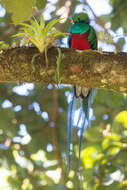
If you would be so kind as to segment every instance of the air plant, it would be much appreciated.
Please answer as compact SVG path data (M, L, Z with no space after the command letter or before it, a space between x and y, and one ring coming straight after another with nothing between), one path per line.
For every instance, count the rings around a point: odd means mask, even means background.
M43 53L46 48L58 37L62 35L66 35L69 33L63 33L57 30L54 26L54 25L58 23L63 19L54 19L51 21L46 25L45 24L43 15L41 15L40 22L39 24L35 18L30 20L30 24L23 23L19 24L23 27L20 28L21 31L22 32L15 35L13 35L13 37L17 37L21 36L22 37L29 43L31 43L35 45L38 49L40 53Z

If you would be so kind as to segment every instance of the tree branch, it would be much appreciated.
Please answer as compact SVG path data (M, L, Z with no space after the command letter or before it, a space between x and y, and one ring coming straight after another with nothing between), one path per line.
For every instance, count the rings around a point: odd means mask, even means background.
M100 52L91 50L79 51L73 49L61 48L62 54L64 54L60 68L61 83L66 84L77 84L83 86L94 88L106 89L113 90L124 93L127 93L127 53L122 53L104 52ZM35 47L21 47L19 48L15 48L0 52L0 82L34 82L53 83L57 83L56 78L56 61L58 54L57 49L53 47L48 50L48 59L49 65L47 70L46 68L45 58L44 54L37 57L34 62L34 70L31 62L32 58L38 51Z

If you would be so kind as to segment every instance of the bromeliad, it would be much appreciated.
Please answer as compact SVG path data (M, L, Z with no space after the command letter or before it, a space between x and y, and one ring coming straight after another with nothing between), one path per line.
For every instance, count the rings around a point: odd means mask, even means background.
M80 107L80 109L77 121L77 127L80 131L79 136L79 169L80 167L80 154L82 141L83 135L87 127L87 126L91 127L90 109L91 105L93 102L96 91L96 89L83 87L77 85L72 87L72 94L68 109L68 119L67 123L68 135L68 173L69 173L71 165L72 156L73 150L73 135L74 121L75 113L77 106L77 100L79 97L81 102ZM89 18L87 14L83 12L83 13L76 14L72 17L73 23L70 29L70 33L68 36L68 46L69 48L73 48L79 50L89 50L87 49L97 50L97 39L96 34L92 26L90 26L89 21L90 23Z

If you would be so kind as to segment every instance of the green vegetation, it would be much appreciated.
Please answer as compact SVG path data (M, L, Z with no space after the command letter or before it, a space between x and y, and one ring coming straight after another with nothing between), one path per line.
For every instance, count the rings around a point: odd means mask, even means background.
M42 84L20 84L4 83L0 85L0 180L0 189L5 190L52 190L56 189L65 190L76 190L81 188L78 172L78 137L76 129L74 131L74 152L72 168L68 178L67 176L66 143L67 129L66 131L67 111L67 98L72 89L61 85L53 87L50 83L44 89ZM81 156L81 160L83 179L83 186L90 190L127 190L127 97L117 93L113 92L98 90L93 106L95 118L92 122L92 127L87 129L83 141ZM59 35L62 35L69 31L70 21L69 16L73 14L76 6L82 4L77 0L71 1L71 5L69 8L69 1L62 0L54 3L44 0L23 0L20 4L18 0L1 0L0 3L6 10L6 14L0 17L0 49L5 49L26 44L30 42L29 46L35 45L40 52L44 52L45 48L49 46ZM94 13L93 20L100 26L100 30L97 34L99 41L105 44L113 46L115 51L122 51L125 44L127 8L127 4L125 0L110 0L110 5L112 6L112 10L110 14L97 17L86 1L83 1L84 5L88 8L87 12ZM61 52L59 50L56 60L56 77L59 85L61 81L61 71L60 66L62 58ZM52 5L51 20L45 24L42 16L41 23L37 22L45 10L50 10ZM67 16L66 23L59 23L62 19L52 19L62 15L62 9ZM116 32L121 26L123 30L123 34L119 36ZM12 35L21 36L21 41L16 38L12 38ZM57 41L58 45L62 44L62 41ZM28 19L34 15L35 19ZM6 182L6 184L3 183L3 178ZM109 28L113 32L112 36ZM19 35L17 31L22 31ZM113 40L118 36L118 40ZM21 28L18 24L22 23ZM18 93L15 91L18 87ZM26 23L30 21L30 24ZM56 23L57 25L53 28Z
M21 23L22 27L19 29L24 32L22 32L15 35L12 37L19 37L19 36L23 37L26 41L26 43L31 43L37 47L40 53L43 53L46 47L47 49L49 45L50 44L58 37L62 35L67 35L67 33L63 33L59 31L55 28L54 29L54 25L58 23L62 19L55 19L51 21L45 26L45 24L44 19L42 14L40 20L40 26L36 19L31 19L30 22L32 24L27 24Z

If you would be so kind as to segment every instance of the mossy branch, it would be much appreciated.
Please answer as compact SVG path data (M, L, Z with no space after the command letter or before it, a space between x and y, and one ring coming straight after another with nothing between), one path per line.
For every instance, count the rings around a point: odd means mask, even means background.
M124 93L127 93L127 53L122 53L100 52L91 50L85 51L80 52L74 49L60 48L61 52L64 56L61 61L60 70L60 77L61 83L66 84L77 84L82 86L113 90ZM37 56L33 64L34 64L35 72L32 72L33 68L31 62L33 56L39 51L33 47L21 47L19 48L15 48L0 52L0 82L35 82L52 83L56 83L56 75L57 69L56 62L56 58L58 54L57 48L49 48L47 53L48 59L48 70L46 67L46 62L44 53Z

